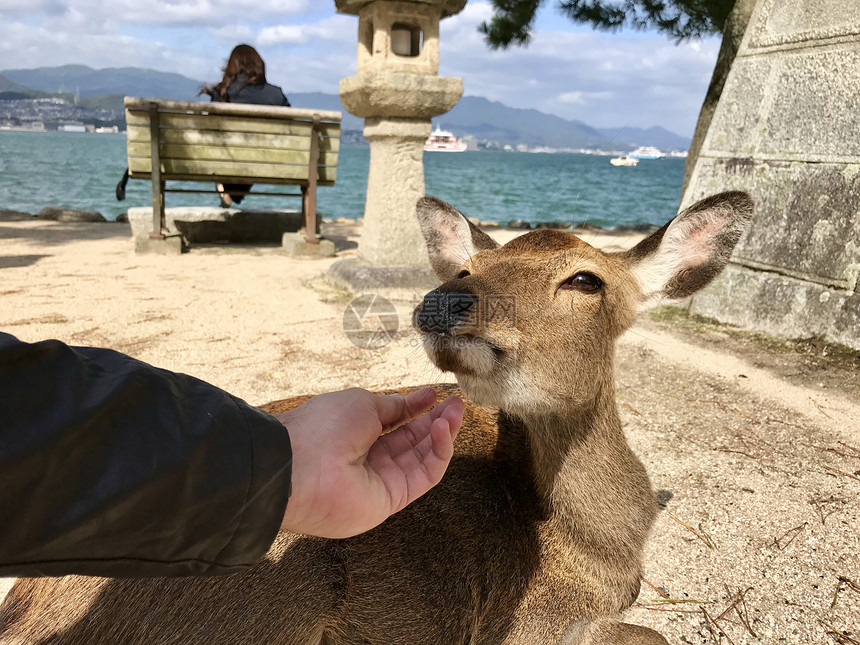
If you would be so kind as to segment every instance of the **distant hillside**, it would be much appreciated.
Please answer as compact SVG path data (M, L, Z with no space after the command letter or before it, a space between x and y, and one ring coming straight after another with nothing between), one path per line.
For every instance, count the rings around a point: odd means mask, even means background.
M606 136L582 122L567 120L531 109L517 109L479 97L466 96L448 113L436 119L439 124L458 135L469 134L478 138L534 146L541 146L581 148L597 148L608 142Z
M171 98L177 100L194 100L203 83L177 74L137 68L109 68L97 70L81 65L66 65L60 67L29 69L4 70L0 73L11 81L34 89L52 93L63 92L78 94L82 97L93 97L111 94Z
M628 127L602 128L597 129L607 140L617 135L616 140L622 140L628 142L634 147L643 146L654 146L663 150L687 150L691 142L690 138L680 136L659 126L654 126L647 129Z
M46 95L46 93L35 90L31 87L19 84L12 81L4 75L0 75L0 93L11 95L18 95L21 97L38 98Z
M612 150L623 150L642 145L652 145L662 149L687 149L691 140L658 127L647 128L595 128L576 120L568 120L531 109L512 108L480 97L465 96L450 112L435 119L434 123L454 132L459 137L470 135L477 139L512 145L543 146L557 148L604 148ZM199 100L198 92L203 83L177 74L137 68L110 68L97 70L81 65L67 65L60 67L0 71L0 93L27 94L35 96L61 92L80 97L78 105L91 109L122 110L122 97L126 95L181 100ZM294 93L285 88L291 103L297 107L317 107L321 109L343 111L343 130L362 130L364 121L345 111L338 95L319 93Z

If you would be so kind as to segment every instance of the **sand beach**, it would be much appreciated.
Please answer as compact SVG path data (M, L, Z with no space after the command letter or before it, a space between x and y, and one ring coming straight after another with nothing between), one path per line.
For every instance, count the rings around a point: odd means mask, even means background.
M860 642L860 356L815 343L788 343L663 311L642 318L619 344L617 361L619 405L631 445L644 461L664 506L647 547L641 595L626 619L660 630L673 643L763 643L808 644ZM407 294L394 302L400 315L400 334L380 350L356 347L343 332L343 314L352 296L325 281L324 273L334 260L289 258L276 246L199 245L180 257L135 256L127 223L82 224L32 219L0 222L0 329L29 342L53 337L71 344L109 347L164 368L195 375L258 405L292 395L358 386L374 389L453 380L432 367L408 327L409 313L423 293ZM358 223L324 223L322 232L336 240L341 258L353 254L362 229ZM586 239L597 245L631 246L638 234L590 234ZM488 233L506 242L518 232L491 228Z

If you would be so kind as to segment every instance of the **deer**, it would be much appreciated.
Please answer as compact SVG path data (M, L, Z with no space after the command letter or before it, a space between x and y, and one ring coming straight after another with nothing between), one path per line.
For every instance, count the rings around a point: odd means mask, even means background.
M126 580L74 576L18 580L0 608L0 644L321 644L479 644L666 645L659 632L621 620L639 594L643 549L659 507L644 465L627 444L616 402L613 360L617 338L632 325L637 313L658 303L685 298L707 285L724 268L753 211L752 199L742 192L724 192L696 203L627 251L600 251L571 233L546 228L529 232L500 246L450 205L432 197L421 197L416 208L432 267L442 284L426 295L413 313L413 322L432 364L455 375L458 385L437 386L442 394L461 393L469 400L448 472L436 487L373 530L352 538L336 540L281 533L265 558L249 571L224 577ZM309 397L296 397L263 406L272 414L291 409Z

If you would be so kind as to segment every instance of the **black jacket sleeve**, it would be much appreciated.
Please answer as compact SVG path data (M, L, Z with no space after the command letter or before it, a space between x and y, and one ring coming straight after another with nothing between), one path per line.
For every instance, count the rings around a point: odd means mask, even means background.
M250 566L265 554L276 534L290 493L291 451L288 433L276 419L197 379L156 368L111 350L70 347L54 340L29 345L0 332L0 576L58 576L72 573L116 577L140 577L231 573Z

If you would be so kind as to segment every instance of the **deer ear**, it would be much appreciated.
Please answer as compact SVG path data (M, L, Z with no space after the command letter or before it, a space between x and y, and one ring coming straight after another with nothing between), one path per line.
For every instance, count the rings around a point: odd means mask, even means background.
M456 276L465 262L478 251L496 248L499 246L495 241L467 220L465 216L453 207L437 198L426 196L417 201L417 214L421 230L427 244L431 265L437 276L444 282Z
M666 300L677 300L691 295L711 282L725 267L734 248L752 215L754 201L744 192L726 192L702 200L681 213L663 227L631 249L620 254L639 282L642 293L641 310L653 307Z

